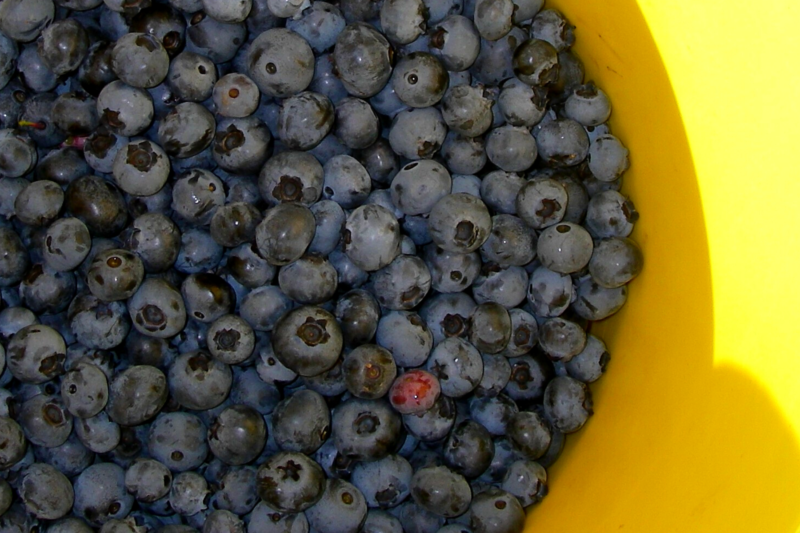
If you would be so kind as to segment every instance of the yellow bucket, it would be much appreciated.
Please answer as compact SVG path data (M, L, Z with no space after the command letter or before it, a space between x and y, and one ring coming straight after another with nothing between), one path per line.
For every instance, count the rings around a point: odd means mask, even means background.
M631 286L628 304L618 316L595 326L613 354L608 374L594 386L595 415L583 431L569 438L563 457L550 471L550 495L529 514L526 532L795 532L800 524L800 289L800 174L795 160L800 134L800 4L794 1L695 0L691 2L548 0L547 6L561 9L576 26L576 49L586 64L587 78L595 80L612 98L612 130L630 147L632 165L622 186L642 214L634 234L645 254L645 271Z

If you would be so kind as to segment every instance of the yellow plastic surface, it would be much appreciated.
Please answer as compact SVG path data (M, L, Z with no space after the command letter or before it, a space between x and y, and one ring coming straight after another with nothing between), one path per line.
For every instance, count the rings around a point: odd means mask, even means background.
M686 3L645 0L548 0L547 6L560 8L576 26L577 50L586 63L587 74L612 96L612 130L630 147L633 163L622 190L632 196L642 216L634 234L645 252L645 272L632 284L628 304L619 315L594 327L607 342L612 356L608 374L594 386L596 414L583 431L569 438L563 458L551 469L549 496L530 513L526 532L796 532L800 523L800 303L800 174L797 159L800 124L800 3L791 1L695 0Z

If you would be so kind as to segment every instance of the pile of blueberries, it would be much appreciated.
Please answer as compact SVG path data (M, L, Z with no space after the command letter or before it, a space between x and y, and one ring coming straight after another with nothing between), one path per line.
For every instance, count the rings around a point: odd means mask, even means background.
M629 152L609 130L610 98L585 78L582 62L571 52L575 30L561 13L530 0L1 0L0 16L0 531L12 533L291 533L501 533L522 531L526 509L547 495L547 468L559 457L567 435L580 429L593 412L589 384L602 376L610 355L588 326L617 312L626 301L628 284L642 269L642 253L629 236L639 215L620 187Z

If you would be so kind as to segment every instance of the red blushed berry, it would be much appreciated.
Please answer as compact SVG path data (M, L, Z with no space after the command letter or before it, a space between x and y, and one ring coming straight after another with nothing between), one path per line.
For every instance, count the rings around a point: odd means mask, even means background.
M434 404L440 394L440 385L438 379L429 372L422 370L411 370L397 377L394 382L389 392L389 398L393 407L402 414L418 414L429 410Z

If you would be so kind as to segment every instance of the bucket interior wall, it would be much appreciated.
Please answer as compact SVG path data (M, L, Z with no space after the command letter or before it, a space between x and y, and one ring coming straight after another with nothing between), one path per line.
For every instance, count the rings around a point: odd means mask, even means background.
M629 0L602 1L548 0L547 7L560 8L576 27L576 50L586 65L587 79L593 80L610 95L613 109L610 128L631 150L631 166L623 181L623 193L630 195L641 215L633 236L643 247L646 269L631 285L628 305L617 315L592 327L607 342L611 356L607 375L593 386L595 415L580 433L570 436L563 456L550 472L550 495L529 513L526 531L593 532L636 532L796 531L800 522L800 452L795 434L797 405L789 405L792 392L770 386L784 378L779 371L760 372L760 358L783 360L785 373L798 371L797 336L794 320L785 313L796 310L796 300L764 318L757 292L749 286L765 281L741 264L749 250L723 247L729 231L742 232L742 237L781 245L765 219L747 220L748 214L727 213L719 206L747 204L736 194L759 194L760 188L747 181L761 178L731 171L722 182L719 170L697 146L717 147L734 158L747 147L728 145L743 137L687 114L699 107L674 89L676 80L689 87L692 81L677 77L695 66L666 64L663 58L695 58L692 48L710 40L703 32L724 33L735 10L736 23L764 37L770 28L744 22L748 16L762 22L764 13L747 14L743 2L724 3L701 0L694 8ZM669 10L685 11L687 27L698 29L697 42L690 30L678 37L664 33L664 23L654 32L653 17L666 12L677 29L682 16ZM741 61L768 61L769 44L753 39L757 47ZM789 178L787 174L763 185L779 196ZM762 258L781 267L787 260L774 249ZM698 13L726 11L720 20L691 18ZM715 53L697 51L697 61L715 61ZM717 58L734 69L742 62L731 57ZM799 294L793 283L786 280L787 295ZM748 335L763 335L764 342L754 342ZM774 353L782 347L793 348L790 353ZM725 99L726 88L721 83L719 97ZM754 37L740 34L729 39L747 39ZM729 87L738 96L742 87ZM711 207L716 218L708 220Z

